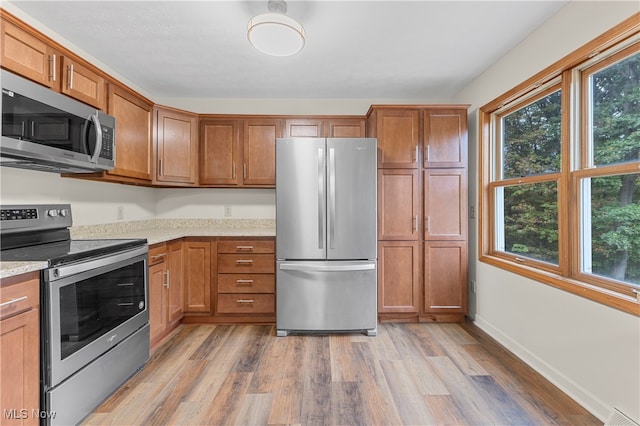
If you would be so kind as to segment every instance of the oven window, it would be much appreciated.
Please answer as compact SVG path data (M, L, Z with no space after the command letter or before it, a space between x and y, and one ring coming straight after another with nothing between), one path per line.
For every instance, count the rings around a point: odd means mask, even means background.
M60 289L61 351L62 360L66 358L146 309L145 290L145 262L141 261L106 273L64 286Z

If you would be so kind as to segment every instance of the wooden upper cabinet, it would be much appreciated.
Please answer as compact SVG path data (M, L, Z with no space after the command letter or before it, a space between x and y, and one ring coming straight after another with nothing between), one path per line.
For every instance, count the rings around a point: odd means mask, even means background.
M108 102L108 113L116 118L116 149L115 168L107 173L113 175L135 178L150 181L152 170L152 138L153 106L145 100L137 96L124 88L112 83L109 87Z
M245 185L275 186L275 139L282 136L282 127L281 120L275 119L248 119L244 121L243 138L243 180Z
M337 117L325 118L303 117L285 119L284 137L321 137L344 138L360 138L365 137L365 122L364 118L347 118Z
M424 131L424 167L429 168L433 167L460 168L466 167L467 159L467 113L466 109L428 109L423 111Z
M379 154L378 157L378 168L418 168L418 149L420 142L420 118L418 109L376 109L370 117L376 122L373 127L375 134L373 137L377 137Z
M200 185L236 185L240 183L238 166L241 162L240 142L241 120L202 120L200 124L200 148L199 181Z
M420 197L419 174L417 169L378 169L378 240L420 240L419 223Z
M467 240L467 178L466 169L425 169L423 182L424 188L424 210L425 220L424 240Z
M154 183L163 184L173 184L192 185L196 183L197 169L197 148L198 142L197 115L164 107L155 107L156 129L155 166L156 170Z
M327 120L326 125L328 128L328 137L339 138L361 138L365 137L365 120L356 118L349 119L349 118L335 118Z
M106 110L106 82L104 78L89 68L67 57L62 57L62 93L70 96L80 101L102 110Z
M47 87L59 90L60 86L60 69L59 65L60 57L48 43L2 18L1 25L1 66Z
M284 137L326 137L324 121L323 119L309 118L294 118L285 120Z

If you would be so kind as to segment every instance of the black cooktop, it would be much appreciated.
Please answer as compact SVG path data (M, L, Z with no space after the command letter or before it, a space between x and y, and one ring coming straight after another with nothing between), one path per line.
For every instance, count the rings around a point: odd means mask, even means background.
M97 257L140 246L147 244L147 239L104 239L86 240L78 239L76 240L68 240L5 250L0 251L0 261L47 261L49 267L57 266L64 264Z

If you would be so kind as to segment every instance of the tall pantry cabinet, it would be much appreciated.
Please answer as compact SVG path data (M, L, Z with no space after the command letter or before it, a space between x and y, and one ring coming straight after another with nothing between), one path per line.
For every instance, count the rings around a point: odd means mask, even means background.
M378 138L378 309L380 320L463 321L467 307L467 105L373 105L367 115L367 136Z

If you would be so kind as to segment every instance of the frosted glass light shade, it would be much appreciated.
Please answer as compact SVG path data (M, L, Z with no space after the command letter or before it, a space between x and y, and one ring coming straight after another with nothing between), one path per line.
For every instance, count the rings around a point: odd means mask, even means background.
M290 56L300 51L305 44L304 29L301 24L294 19L282 14L276 13L266 13L255 16L249 21L247 37L252 46L264 53L273 56Z

